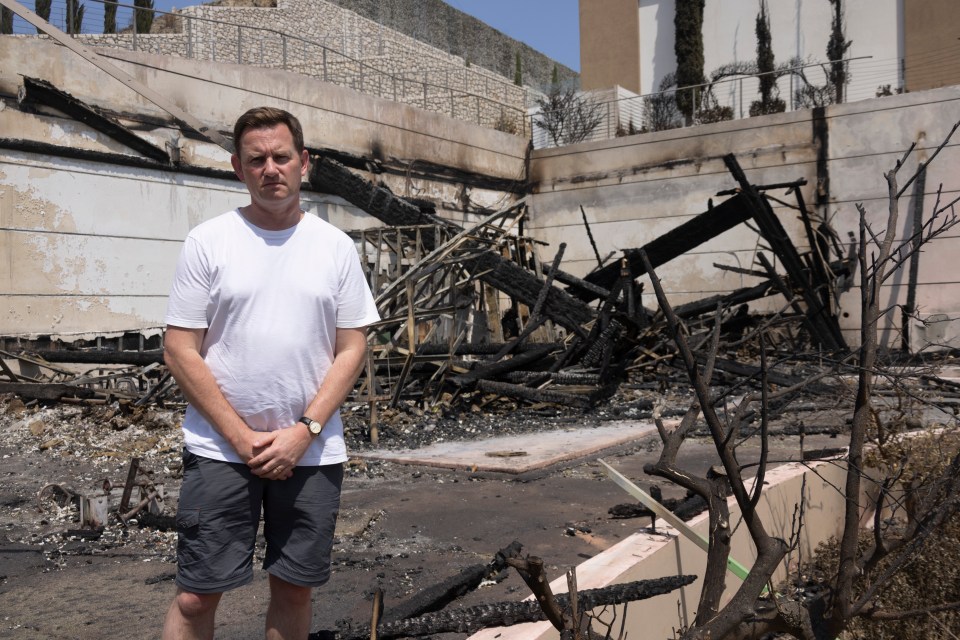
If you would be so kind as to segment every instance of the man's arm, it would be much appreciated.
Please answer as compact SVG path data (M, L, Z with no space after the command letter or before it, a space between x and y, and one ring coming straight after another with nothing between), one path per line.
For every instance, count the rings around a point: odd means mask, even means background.
M366 327L358 328L337 328L336 333L334 359L316 395L305 410L305 416L325 424L348 396L365 364L367 350ZM313 437L306 428L289 428L267 433L259 433L260 438L253 442L254 448L266 448L247 462L257 476L270 476L272 470L279 466L284 469L292 469L299 461L309 446Z
M227 441L237 452L243 461L247 461L255 455L255 442L260 434L250 429L225 398L210 370L200 355L200 350L206 330L185 328L167 325L164 341L164 361L185 397Z

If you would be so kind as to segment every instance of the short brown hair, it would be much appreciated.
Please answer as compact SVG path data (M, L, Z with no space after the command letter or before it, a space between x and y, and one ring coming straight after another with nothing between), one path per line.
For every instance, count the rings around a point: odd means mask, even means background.
M305 149L302 127L298 119L289 112L277 108L264 106L253 108L241 115L234 125L233 136L236 152L239 153L239 144L242 134L248 129L262 128L282 124L287 126L292 135L295 148L298 154Z

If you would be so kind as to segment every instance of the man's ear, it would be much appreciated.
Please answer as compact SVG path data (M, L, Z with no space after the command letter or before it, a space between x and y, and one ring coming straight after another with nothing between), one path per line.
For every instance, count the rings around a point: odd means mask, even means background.
M310 158L309 153L305 148L301 153L301 166L302 164L301 172L301 176L304 177L308 176Z
M239 156L236 154L231 154L231 163L237 177L241 182L245 182L242 170L241 162Z

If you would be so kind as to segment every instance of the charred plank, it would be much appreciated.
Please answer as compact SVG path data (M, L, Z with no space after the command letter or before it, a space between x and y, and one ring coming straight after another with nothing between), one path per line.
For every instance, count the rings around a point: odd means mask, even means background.
M482 391L535 402L543 402L584 409L590 408L595 402L596 397L600 392L599 388L589 395L546 389L535 389L521 385L485 380L480 380L477 387Z
M381 624L377 630L377 639L384 640L401 637L416 637L449 632L470 633L489 627L507 626L521 623L547 620L546 616L538 604L532 601L496 603L428 614L420 617ZM643 580L596 589L582 590L578 594L579 609L583 610L641 600L664 594L690 584L696 580L695 575L681 575L648 580ZM347 628L338 630L338 640L358 640L371 638L371 629L366 626L358 628ZM564 608L569 607L569 595L561 594L555 597L559 605ZM315 632L309 636L311 640L324 640L329 637L323 632Z
M149 142L115 120L102 113L94 107L57 88L46 80L24 77L22 89L18 98L21 107L38 104L50 106L104 134L146 157L166 165L171 164L170 156L165 150Z
M92 398L95 394L94 390L65 384L49 383L24 383L0 382L0 394L9 393L15 394L25 399L52 401L57 401L65 397L81 398L85 399Z
M486 564L478 564L465 568L459 573L433 586L417 592L413 597L388 610L381 618L384 623L407 619L441 610L448 604L465 594L476 589L487 576L503 570L506 566L506 559L518 557L522 550L522 545L515 541L496 553L492 561Z
M638 249L628 249L623 252L628 261L631 273L644 273L640 252L645 250L653 267L657 267L687 252L746 221L752 217L752 211L746 204L744 196L738 194L650 242ZM620 277L621 269L619 262L615 262L586 276L585 280L589 283L609 290ZM592 301L598 297L590 292L572 289L578 297L586 301Z

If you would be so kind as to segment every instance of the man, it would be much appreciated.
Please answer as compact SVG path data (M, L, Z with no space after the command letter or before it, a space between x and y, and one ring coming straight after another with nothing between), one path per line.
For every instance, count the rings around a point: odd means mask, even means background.
M177 267L167 313L165 360L189 403L184 420L184 476L177 517L178 545L177 593L166 615L163 639L213 638L215 611L224 592L251 582L253 552L262 506L267 547L263 566L269 574L270 597L265 632L267 639L306 639L310 628L312 588L326 583L346 453L339 409L363 367L366 351L366 326L378 319L374 301L362 273L355 246L348 236L300 208L300 185L309 168L300 122L286 111L262 106L242 114L234 128L233 170L249 191L251 203L199 225L187 237Z

